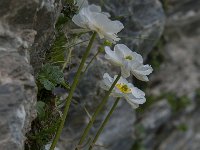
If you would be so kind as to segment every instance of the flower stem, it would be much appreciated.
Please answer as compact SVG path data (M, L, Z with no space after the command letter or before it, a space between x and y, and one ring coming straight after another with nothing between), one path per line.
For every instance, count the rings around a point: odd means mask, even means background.
M87 58L91 49L91 48L96 36L96 32L94 32L91 38L87 48L83 55L81 62L77 71L74 79L70 89L69 94L66 100L66 103L62 117L60 125L58 128L55 136L51 146L50 149L50 150L54 150L55 147L58 141L61 134L62 130L64 126L65 121L68 113L69 108L73 95L74 92L78 83L79 79L79 78L81 74L82 69Z
M99 136L103 130L105 126L109 120L117 105L120 99L121 98L117 98L111 109L104 120L97 132L92 142L92 144L89 148L89 150L92 150L93 146L96 142Z
M94 55L90 61L87 65L85 69L82 74L83 75L87 70L91 64L100 52L99 50L98 50L95 55Z
M113 83L110 88L106 93L106 94L101 102L97 108L92 116L92 117L84 130L83 135L82 133L81 139L80 139L78 144L79 146L82 145L89 131L93 124L93 123L95 120L97 116L102 109L103 107L107 102L110 94L117 83L121 76L121 73L119 73L117 77ZM76 150L78 150L77 147Z
M72 49L73 48L70 48L68 54L67 53L67 58L63 65L62 70L63 72L69 62L70 60Z

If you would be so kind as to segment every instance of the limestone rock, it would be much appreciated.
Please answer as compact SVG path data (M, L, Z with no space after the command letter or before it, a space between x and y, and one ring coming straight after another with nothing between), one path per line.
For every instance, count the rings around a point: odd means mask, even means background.
M199 60L200 56L199 42L200 40L200 1L190 0L185 0L181 1L175 0L169 0L168 3L166 13L167 14L166 29L164 34L166 41L166 43L162 50L164 54L165 59L165 63L162 64L160 70L155 73L150 80L154 83L160 83L152 87L152 93L157 94L164 92L171 92L176 94L179 96L187 95L190 99L191 103L182 113L175 114L166 121L160 129L157 129L157 134L154 139L158 143L152 148L147 149L172 150L177 150L181 149L186 150L196 150L200 148L199 139L199 130L198 126L199 122L198 117L200 114L198 110L199 105L198 104L199 98L196 97L196 91L200 86L200 72L199 68L200 64ZM159 141L160 137L163 139ZM146 147L150 147L147 144Z
M38 0L21 0L17 1L13 0L1 0L0 3L0 145L0 149L5 150L23 150L24 148L25 133L30 129L31 122L36 116L35 105L36 101L37 89L33 75L33 70L30 64L30 50L33 43L37 46L37 50L39 51L49 35L52 34L57 16L55 12L57 11L59 12L60 1L48 0L36 1ZM52 16L51 17L47 14L51 12ZM42 44L35 43L39 40ZM33 62L39 59L32 60ZM48 23L45 19L49 20Z

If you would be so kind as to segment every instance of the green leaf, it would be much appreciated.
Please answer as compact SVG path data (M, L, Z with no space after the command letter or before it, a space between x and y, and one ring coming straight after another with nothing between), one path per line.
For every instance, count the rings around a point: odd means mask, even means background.
M44 78L45 79L40 80L40 81L43 85L46 90L52 91L55 87L55 85L51 82L48 80Z
M44 102L40 101L38 101L36 105L37 115L38 113L38 118L40 119L45 117L45 109L44 109L46 104Z
M47 52L47 57L46 55L48 61L51 62L56 62L63 61L65 60L66 46L65 46L67 42L67 39L64 33L59 33L56 37L56 38L49 52L48 54Z
M39 82L43 85L46 90L53 90L57 85L66 82L64 81L64 77L63 73L59 67L60 66L53 66L49 64L45 64L39 73L38 78Z

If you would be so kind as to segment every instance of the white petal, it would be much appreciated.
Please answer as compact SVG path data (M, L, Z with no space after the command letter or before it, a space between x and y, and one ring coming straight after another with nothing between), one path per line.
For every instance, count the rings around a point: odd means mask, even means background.
M136 87L132 87L131 90L132 93L134 97L139 98L146 96L145 95L145 93Z
M138 79L142 81L149 81L148 77L145 75L138 74L134 72L131 73Z
M123 59L125 57L124 50L123 52L124 46L124 44L116 44L114 48L114 50L118 56L122 57Z
M121 69L121 75L125 78L129 77L130 75L130 69L124 66L122 66Z
M127 100L127 101L131 106L134 110L135 109L139 107L139 104L137 104L131 101Z
M114 97L123 97L123 95L121 93L114 91L112 93L113 98Z
M101 12L109 18L110 17L111 17L110 13L106 12Z
M115 52L110 49L111 48L106 46L105 49L106 54L105 57L107 59L113 63L119 66L123 65L122 64L122 62L121 62L119 57L117 56Z
M141 55L135 52L133 52L134 58L135 60L142 64L143 64L143 59Z
M126 45L122 44L117 44L115 47L116 52L118 55L122 55L124 57L128 56L132 56L133 57L133 61L137 61L141 63L142 61L143 63L143 59L142 56L138 54L135 52L134 52L127 47Z
M130 55L132 52L126 45L122 44L118 44L117 43L116 48L121 50L124 56Z
M125 78L121 77L120 78L117 83L122 83L127 85L128 83L128 82ZM114 78L115 80L117 78L117 74Z
M101 11L101 7L93 4L91 5L89 5L89 10L93 12L97 12L100 13Z
M111 83L113 82L113 78L111 77L110 76L108 73L104 73L103 78L105 79L103 80L107 80L110 84Z
M104 73L103 78L103 79L100 83L100 87L104 89L105 90L109 90L110 86L111 87L113 80L114 79L110 77L108 73Z
M148 75L151 73L152 73L153 69L150 65L143 65L139 67L138 67L136 71L135 71L137 74Z
M121 31L124 27L123 24L119 21L113 21L111 20L107 17L105 21L106 25L104 26L104 30L108 32L109 33L117 33ZM105 16L107 16L106 14Z
M116 34L121 31L124 27L122 23L118 21L113 21L108 18L107 15L101 14L103 13L99 13L96 15L92 17L95 17L95 20L94 20L97 27L102 30L102 32L106 33L107 35L111 34L110 35Z
M72 19L73 22L78 26L83 28L87 28L86 22L88 22L87 18L84 16L77 14L79 15L74 15Z
M105 39L106 39L114 44L121 39L114 33L104 33L105 37Z
M152 73L153 70L151 66L149 65L144 65L138 62L134 62L132 65L131 71L134 76L138 79L144 81L149 81L149 80L147 76L148 75L151 73Z
M125 98L126 98L126 100L136 104L142 104L146 102L146 98L143 96L139 98L134 97L132 94L128 94Z

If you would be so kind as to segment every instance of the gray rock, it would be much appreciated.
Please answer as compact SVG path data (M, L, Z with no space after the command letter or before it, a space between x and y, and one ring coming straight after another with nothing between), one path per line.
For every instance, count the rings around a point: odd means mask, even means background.
M160 150L177 150L181 149L186 150L197 150L200 148L199 139L200 132L199 125L200 121L198 116L199 116L200 113L199 110L197 110L187 115L183 116L177 120L171 123L174 124L176 123L176 127L170 132L170 134L165 137L161 143L158 148ZM179 129L178 126L181 126L179 125L185 126L185 129Z
M155 74L152 78L153 83L154 82L161 82L160 84L152 88L152 91L156 94L161 93L161 91L170 92L176 92L176 94L180 96L184 95L188 95L189 97L193 97L194 94L196 89L199 88L200 71L199 70L199 59L200 55L199 50L199 44L200 36L196 36L188 38L188 37L183 36L178 40L171 41L165 46L164 51L165 55L166 63L162 64L161 67L160 71Z
M57 16L55 12L57 11L59 12L58 6L60 6L60 1L49 0L49 1L44 0L40 1L30 0L21 0L17 1L13 0L4 0L0 2L0 145L0 149L5 150L23 150L24 148L25 133L30 130L31 121L36 117L35 107L37 90L35 82L33 75L33 71L30 62L30 51L32 44L37 45L37 50L40 51L40 49L44 43L48 41L49 34L52 34L54 26ZM37 40L39 40L42 44L38 44ZM38 59L32 60L33 62L38 60ZM51 17L48 13L52 13ZM41 63L36 65L41 66Z
M61 0L43 0L36 13L36 17L35 17L33 29L36 31L37 31L37 35L35 36L35 40L32 46L30 51L30 55L31 59L30 62L34 69L35 73L37 73L40 68L42 64L45 60L46 53L50 48L55 38L55 24L58 18L62 7L61 2Z
M165 34L166 43L163 50L165 61L161 66L160 70L158 71L152 76L151 81L154 83L160 83L158 84L154 84L151 89L151 92L158 95L164 92L170 92L174 93L179 96L185 95L189 97L191 101L192 105L190 105L184 110L180 113L172 115L161 128L156 128L156 135L152 137L151 141L156 141L156 144L149 149L168 150L177 150L181 149L186 150L197 150L200 148L199 139L199 127L198 129L199 121L198 117L200 114L198 108L199 107L198 102L200 100L195 98L196 89L200 88L200 73L199 68L200 64L199 60L200 56L199 50L200 32L200 2L193 0L185 0L181 1L175 0L169 0L168 3L166 27ZM150 145L144 146L148 149Z
M175 91L179 95L187 95L190 97L194 97L195 89L199 88L200 78L200 73L199 69L200 63L199 59L200 55L199 49L200 31L199 24L200 26L200 2L193 0L190 1L186 0L180 3L180 2L175 0L173 1L169 1L169 8L167 12L168 16L167 20L165 36L167 43L164 47L163 50L166 61L161 67L160 71L155 74L152 79L156 82L160 82L161 83L152 90L157 94L164 90L167 92L171 92Z
M164 99L155 103L147 109L146 109L144 113L140 118L141 118L139 122L134 125L135 129L135 140L142 139L143 142L142 142L145 147L145 149L150 150L154 150L155 146L160 142L162 142L160 138L158 138L158 130L162 128L172 117L173 116L172 111L172 110L166 99Z

